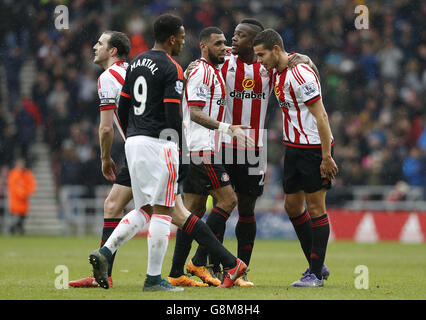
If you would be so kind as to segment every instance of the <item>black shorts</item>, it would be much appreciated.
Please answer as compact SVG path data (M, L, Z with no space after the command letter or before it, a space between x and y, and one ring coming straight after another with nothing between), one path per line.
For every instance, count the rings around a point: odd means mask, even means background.
M287 146L285 150L283 180L283 189L286 194L290 194L298 192L302 190L306 193L313 193L323 188L327 189L331 189L331 181L321 177L320 168L322 160L322 152L320 148L316 149L306 149ZM332 149L332 155L333 153L333 147Z
M201 159L200 157L199 161L193 162L192 159L190 165L189 163L188 171L184 180L183 187L184 193L190 193L202 195L209 195L208 191L224 187L231 184L229 176L222 164L215 164L212 157L204 157Z
M120 170L116 176L116 179L114 183L117 184L124 186L131 187L131 180L127 164L127 160L125 159L123 166L120 169Z
M179 173L177 183L178 183L177 194L179 194L183 193L184 182L188 173L189 169L189 164L180 164L179 167Z
M223 162L226 170L230 177L231 182L235 192L252 196L257 197L261 196L263 194L266 165L266 159L262 158L264 154L262 150L258 150L248 151L232 149L232 157L229 156L230 149L226 149L223 153ZM245 154L238 159L238 152Z

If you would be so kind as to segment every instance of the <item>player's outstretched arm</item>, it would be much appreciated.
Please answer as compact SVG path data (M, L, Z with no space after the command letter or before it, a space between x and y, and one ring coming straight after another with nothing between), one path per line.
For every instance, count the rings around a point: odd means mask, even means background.
M211 130L215 130L219 128L219 126L220 122L212 118L206 114L202 111L203 107L195 106L191 106L190 109L190 119L198 124Z
M242 145L246 145L252 147L254 146L254 141L251 137L247 136L243 130L252 128L250 126L242 125L232 125L218 121L205 114L202 110L203 107L195 106L191 106L190 112L191 120L211 130L218 130L225 133L230 135L237 140L238 144Z

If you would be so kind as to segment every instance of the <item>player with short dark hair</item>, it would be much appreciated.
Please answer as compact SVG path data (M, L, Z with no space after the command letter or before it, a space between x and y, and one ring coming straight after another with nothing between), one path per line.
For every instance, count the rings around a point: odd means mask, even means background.
M178 37L180 31L183 26L182 19L176 15L165 14L156 19L153 26L154 32L154 38L157 43L163 43L172 35ZM178 54L178 50L180 53L180 47L176 46L178 47L173 47L171 52L173 56Z
M182 91L183 72L181 66L170 56L179 54L184 44L185 31L180 18L169 14L158 17L154 25L155 39L163 39L164 33L169 35L163 42L156 41L153 48L137 56L129 65L121 94L119 109L119 118L127 137L125 147L136 208L151 206L152 212L148 240L148 266L147 275L143 289L150 291L179 291L176 287L170 285L167 280L161 278L161 267L167 249L171 221L200 243L219 256L226 272L226 279L220 287L227 288L232 286L236 278L245 273L247 266L223 247L206 224L189 212L183 205L177 186L182 177L179 167L178 147L176 141L168 138L181 135L182 125L180 114L180 103ZM90 255L90 262L93 266L94 276L100 285L108 289L106 268L111 257L117 248L117 244L107 244ZM138 224L132 221L127 221L121 220L122 230L116 229L112 235L122 245L138 231ZM118 233L125 236L123 240Z
M117 57L121 59L127 59L127 57L130 51L130 41L126 34L122 33L123 32L107 30L102 34L108 35L110 36L107 43L107 49L109 49L116 48L117 52Z
M277 46L283 51L285 51L284 46L284 44L281 36L275 31L269 28L268 28L256 36L256 37L253 42L253 47L254 47L260 44L262 45L265 50L271 51L273 50L275 46ZM273 62L275 66L277 65L277 61L278 57L274 56L275 60ZM267 69L270 70L270 68Z
M244 18L238 23L241 24L247 24L252 26L253 27L258 27L258 30L256 31L263 31L264 29L264 27L262 23L258 20L254 18Z
M222 35L223 33L223 31L219 28L214 26L210 26L205 28L200 31L199 38L200 43L203 42L203 43L209 40L210 39L212 34ZM219 61L214 64L219 64L221 59L215 56L211 55L211 57L217 61Z
M250 126L251 130L246 130L246 134L250 135L255 142L254 147L250 148L238 146L226 136L223 143L225 167L229 175L238 200L237 208L239 217L235 229L235 233L237 240L237 255L249 266L256 236L255 206L258 197L263 193L264 181L266 170L266 162L264 150L263 130L271 88L271 76L256 60L252 46L252 42L255 36L264 29L262 23L256 19L246 18L241 20L235 28L231 46L232 50L221 67L221 71L226 83L227 91L226 99L227 111L225 116L226 122ZM249 281L246 276L238 278L235 285L246 287L254 286L254 282ZM220 269L214 256L212 256L213 272L220 275Z
M327 189L331 188L331 181L338 172L338 168L332 157L334 140L331 131L326 111L322 101L321 88L318 78L312 68L306 64L300 64L293 68L288 67L289 58L285 50L281 36L275 31L267 28L256 36L253 45L258 60L267 70L274 70L273 82L275 94L283 113L283 143L286 147L285 153L283 179L283 187L286 195L285 202L285 209L294 226L309 266L302 278L291 285L299 287L310 287L323 286L325 278L329 275L328 269L324 264L330 229L327 215L325 202Z

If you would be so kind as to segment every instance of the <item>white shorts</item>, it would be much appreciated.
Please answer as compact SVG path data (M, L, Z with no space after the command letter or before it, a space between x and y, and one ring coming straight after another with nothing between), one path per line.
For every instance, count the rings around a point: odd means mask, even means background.
M179 163L179 158L176 144L172 142L146 136L139 135L127 138L125 145L125 150L131 182L133 196L136 209L146 205L160 205L168 207L173 207L175 203L175 196L177 192L178 183L177 183Z

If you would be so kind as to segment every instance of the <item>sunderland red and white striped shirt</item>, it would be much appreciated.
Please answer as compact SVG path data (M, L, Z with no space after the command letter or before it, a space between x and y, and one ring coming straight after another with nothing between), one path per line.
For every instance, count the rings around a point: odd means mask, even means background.
M190 119L190 108L194 106L203 107L203 112L218 121L223 122L225 110L225 96L226 92L225 83L219 69L210 64L204 59L200 59L198 64L191 73L188 78L186 85L184 97L182 104L183 120L185 134L189 150L192 151L211 151L215 152L219 151L222 140L222 133L217 130L211 130L196 123Z
M274 89L276 97L283 114L283 142L285 145L302 148L321 148L321 142L315 117L309 110L310 105L321 98L321 86L319 81L312 68L305 64L300 64L291 69L286 68L280 72L275 72L273 77Z
M226 83L227 94L226 95L226 107L225 122L235 125L249 125L252 129L246 131L255 141L256 147L263 147L263 141L262 141L264 125L269 98L272 91L272 72L268 72L260 63L256 62L249 63L244 61L237 55L232 54L227 56L225 62L221 67L221 71ZM236 149L236 140L231 140L230 136L225 135L224 139L227 147L231 146Z
M125 78L128 65L128 63L123 60L119 60L113 64L108 68L99 76L97 84L98 94L100 101L100 110L114 110L114 122L117 128L124 140L125 140L125 135L120 123L117 112L118 105L119 103L120 95Z

